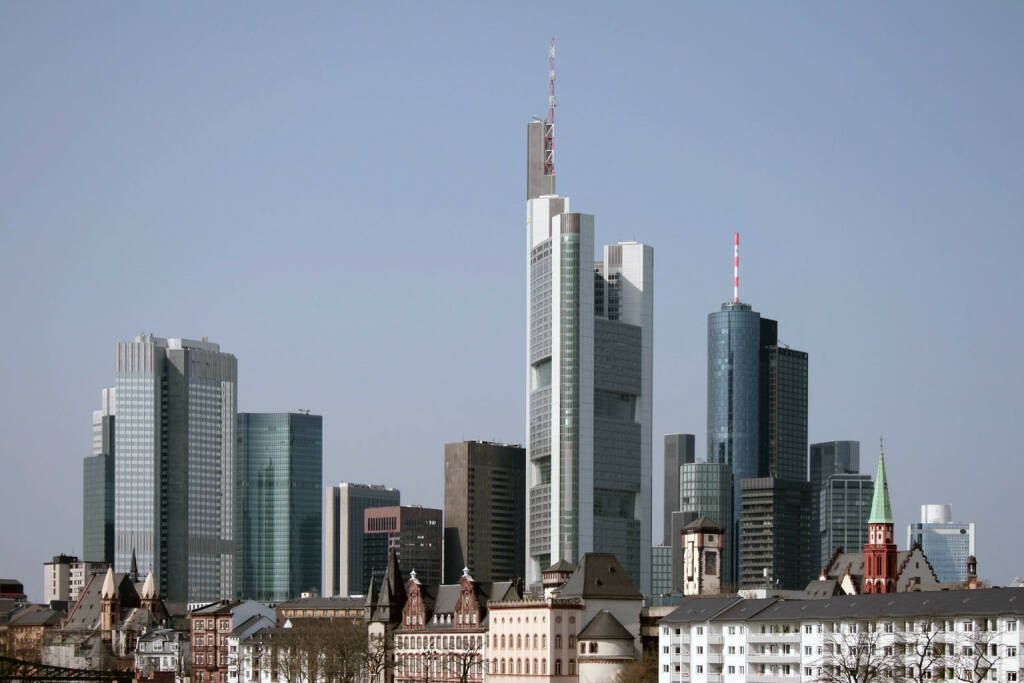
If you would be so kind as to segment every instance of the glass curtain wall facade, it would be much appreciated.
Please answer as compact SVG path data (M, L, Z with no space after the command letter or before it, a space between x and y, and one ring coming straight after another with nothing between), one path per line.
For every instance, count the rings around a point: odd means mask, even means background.
M808 481L808 356L805 352L774 345L761 348L764 365L762 374L763 408L761 416L762 426L762 451L766 454L767 475L794 481Z
M750 305L741 303L724 303L719 311L708 315L707 462L728 465L733 472L733 513L728 523L717 520L731 538L732 551L726 559L732 563L728 573L732 584L740 572L738 551L741 534L741 495L740 484L743 479L757 477L761 474L760 429L761 316Z
M658 596L670 595L673 591L672 548L667 545L656 545L651 548L651 595Z
M680 515L673 515L673 566L682 568L681 528L703 515L727 531L723 546L722 569L723 592L736 585L733 556L738 551L734 533L730 539L730 530L734 528L734 510L733 497L735 489L732 470L728 464L699 462L680 465L680 482L679 487ZM682 591L681 576L677 588L678 593Z
M206 602L234 596L234 484L237 364L234 355L219 352L218 344L182 339L165 339L146 334L116 345L116 379L117 413L115 432L115 571L127 572L134 552L140 572L153 571L162 596L171 601Z
M92 443L92 455L84 459L83 468L83 559L87 562L114 563L114 469L116 389L110 388L102 391L102 409L93 412L92 421L93 432Z
M235 585L238 598L270 602L279 602L298 597L305 591L320 591L322 522L319 493L322 487L322 416L292 413L239 413L238 418L238 466L236 472L236 530Z
M672 513L680 510L680 499L679 474L681 465L695 462L695 434L669 434L664 436L664 492L663 515L664 521L663 544L670 547L673 543L672 520Z
M830 528L831 522L826 522L824 514L826 509L822 495L829 477L836 475L859 475L859 441L847 441L817 442L810 445L809 478L812 489L813 512L812 527L814 541L811 546L813 567L824 567L835 547L829 537L835 535ZM855 546L840 544L848 551L853 552L863 547L862 542ZM860 530L856 533L866 536L866 516ZM849 539L851 535L844 533L844 537Z
M969 557L975 554L975 523L953 520L950 505L922 505L921 522L908 525L908 548L918 544L932 565L940 582L963 582L967 580L967 562Z
M844 552L860 552L867 542L867 527L874 487L873 479L868 475L852 474L833 474L826 479L824 484L817 493L818 512L815 518L818 522L814 566L820 571L838 548L843 548Z
M810 563L810 497L810 482L765 477L746 479L742 481L742 520L740 589L753 589L769 587L798 590L805 587L817 571Z
M568 211L569 199L555 196L542 196L528 201L527 386L527 582L539 586L542 570L562 559L576 563L585 552L613 552L637 585L646 587L650 582L651 410L653 303L653 250L637 242L605 246L604 260L594 263L594 217Z

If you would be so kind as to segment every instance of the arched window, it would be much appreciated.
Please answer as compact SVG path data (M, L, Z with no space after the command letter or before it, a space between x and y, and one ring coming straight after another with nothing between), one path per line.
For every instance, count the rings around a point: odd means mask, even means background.
M541 673L545 675L547 674L547 669L546 658L545 658L541 660Z
M498 647L498 638L497 634L493 634L493 647L496 648Z
M528 674L530 673L530 661L528 658L524 660L524 663L525 673Z
M506 660L503 658L501 661L501 673L506 673Z
M576 671L575 666L575 660L570 660L569 663L569 669L568 671L569 675L575 675Z
M556 634L554 642L554 645L555 649L561 649L562 645L562 639L561 634Z
M533 660L533 670L535 674L539 672L538 669L538 661L535 657Z
M489 669L489 673L497 673L498 671L498 662L496 658L491 659L491 665Z
M522 671L522 660L517 658L516 663L516 673L521 675Z
M560 675L562 672L561 659L556 659L554 662L554 675Z
M543 634L542 637L542 648L545 648L546 650L547 645L546 638L546 634Z
M521 650L522 646L522 636L517 634L516 639L516 648Z
M877 574L881 575L882 571L882 557L878 555L876 564L877 568Z
M539 640L537 634L534 634L533 639L533 647L534 649L538 649L538 644Z
M506 637L503 633L501 636L501 647L504 648L505 648L506 644Z

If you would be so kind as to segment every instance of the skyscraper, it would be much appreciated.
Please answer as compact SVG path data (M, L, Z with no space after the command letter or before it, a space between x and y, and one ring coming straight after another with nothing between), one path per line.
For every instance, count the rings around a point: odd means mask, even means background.
M527 582L539 586L543 569L563 559L576 564L586 552L614 552L634 583L649 593L651 545L651 418L653 334L653 249L632 241L604 247L604 259L594 264L594 217L570 211L569 198L555 195L553 154L554 110L552 62L551 77L552 91L547 121L528 124L527 203L527 296L526 373L527 395Z
M324 575L324 595L329 596L341 596L362 595L367 587L363 582L363 546L364 512L367 508L400 505L400 490L379 485L371 485L343 482L336 486L329 487L326 492L325 531L326 545Z
M525 555L522 539L525 535L525 451L521 446L477 441L445 444L444 584L456 584L467 566L477 581L485 582L506 580L524 577Z
M394 550L398 558L408 570L415 571L421 583L429 585L440 585L442 581L443 543L442 510L417 506L368 507L364 512L363 543L363 572L362 583L368 587L372 579L377 586L382 583L387 567L389 551Z
M870 475L859 475L859 441L829 441L810 445L809 475L811 484L812 524L811 564L819 570L824 566L836 548L842 546L847 553L862 548L867 539L867 522L873 487Z
M733 528L726 527L726 546L731 545L734 577L748 575L742 570L743 556L754 556L740 552L746 527L742 522L743 480L771 478L792 482L807 482L808 354L778 343L778 322L763 317L748 304L740 302L738 288L738 254L739 238L737 233L735 240L733 301L722 304L721 310L708 315L707 427L708 433L708 461L728 464L733 470ZM780 527L800 529L810 535L811 498L808 491L803 497L807 507L793 520L774 520ZM771 508L779 514L791 514L792 506L779 504ZM789 491L792 487L772 484L768 490ZM810 537L801 540L800 545L810 549ZM766 488L763 481L750 490Z
M92 421L93 430L92 455L84 459L83 468L83 559L88 562L114 563L114 499L115 435L114 430L116 406L116 388L102 390L102 408L93 412Z
M298 597L305 591L320 591L322 518L319 492L322 488L322 416L292 413L238 413L238 466L236 472L236 526L235 587L238 598L272 602L279 602Z
M664 520L663 545L669 546L673 545L672 520L672 513L680 510L680 481L679 477L681 465L695 462L695 436L691 434L667 434L664 438L664 483L663 514Z
M967 580L967 564L968 558L975 555L975 526L974 522L954 521L950 504L929 504L921 506L921 522L908 525L907 536L908 548L916 543L920 546L932 565L940 582L963 582Z
M134 552L141 571L153 570L160 595L171 601L204 602L233 596L234 520L234 485L237 364L234 356L220 351L216 343L176 338L166 339L147 334L117 344L115 363L117 407L115 425L115 571L127 572Z
M810 563L811 519L807 513L810 508L810 482L771 477L743 479L741 505L742 505L740 551L741 555L739 585L741 589L765 588L765 576L769 577L772 587L787 589L803 589L818 571Z

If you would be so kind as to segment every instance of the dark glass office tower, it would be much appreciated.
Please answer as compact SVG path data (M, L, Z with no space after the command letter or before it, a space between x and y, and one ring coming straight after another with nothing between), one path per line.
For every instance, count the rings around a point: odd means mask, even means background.
M764 460L762 472L770 476L793 481L808 481L807 451L808 395L808 353L772 344L762 346L761 401L761 449Z
M841 521L832 515L832 510L839 510L838 517L847 518L861 495L859 490L847 490L845 485L840 479L833 485L828 484L831 476L838 475L859 475L859 441L824 441L810 445L809 478L812 490L812 564L819 569L825 564L838 543L850 552L861 549L865 541L857 541L866 531L867 510L845 521ZM853 496L850 502L846 502L847 493ZM831 485L832 491L825 492ZM849 545L852 541L857 545Z
M742 533L740 547L742 572L739 584L739 589L752 589L769 587L787 589L803 589L816 572L810 561L811 534L810 529L811 490L808 481L795 481L770 477L746 479L742 481Z
M92 455L83 460L83 560L87 562L101 562L114 564L114 522L115 430L116 389L110 388L102 390L102 408L93 412L92 421L93 426Z
M811 444L810 449L810 480L815 489L819 491L827 478L833 474L859 474L859 441L830 441Z
M695 434L669 434L664 436L664 493L663 514L664 520L663 545L673 545L672 520L672 513L680 510L680 482L679 477L681 465L695 462Z
M322 488L322 416L291 413L238 413L238 465L236 471L236 521L235 586L239 598L271 602L277 602L299 597L303 591L319 591L321 577L321 553L322 519L319 493Z

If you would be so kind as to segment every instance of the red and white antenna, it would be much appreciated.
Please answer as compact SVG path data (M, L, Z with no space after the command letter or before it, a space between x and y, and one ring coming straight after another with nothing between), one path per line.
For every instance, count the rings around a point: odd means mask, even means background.
M544 175L554 175L554 115L556 103L555 94L555 38L553 37L550 44L549 61L549 106L544 128Z
M735 231L734 236L734 292L733 303L739 303L739 233Z

